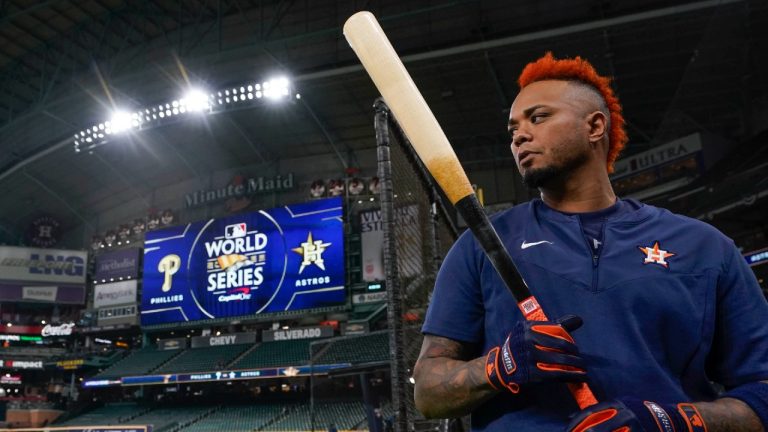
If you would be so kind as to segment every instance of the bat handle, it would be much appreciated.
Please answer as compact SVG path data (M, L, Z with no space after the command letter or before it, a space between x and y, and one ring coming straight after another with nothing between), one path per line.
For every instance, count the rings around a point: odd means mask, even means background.
M568 383L568 387L571 393L578 405L582 410L597 404L598 402L592 392L587 383Z
M587 383L568 383L568 387L580 409L584 409L590 406L597 404L597 400L589 387ZM531 321L547 321L549 320L543 310L538 303L535 297L531 296L519 302L518 305L526 320Z

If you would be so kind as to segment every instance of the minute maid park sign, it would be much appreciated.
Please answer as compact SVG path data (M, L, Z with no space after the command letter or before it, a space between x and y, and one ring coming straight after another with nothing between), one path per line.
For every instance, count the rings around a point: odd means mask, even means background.
M263 176L248 178L238 184L231 183L228 185L220 188L207 190L202 189L185 195L185 203L187 208L198 207L196 206L207 205L233 198L239 198L250 195L269 192L278 192L293 189L295 186L293 173L289 173L285 176L281 175L271 176Z

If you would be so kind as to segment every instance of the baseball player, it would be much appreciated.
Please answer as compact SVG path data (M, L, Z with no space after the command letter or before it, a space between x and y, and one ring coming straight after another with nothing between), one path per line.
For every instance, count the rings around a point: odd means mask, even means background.
M491 218L523 277L553 321L525 322L516 303L470 233L461 236L443 261L423 329L425 339L414 372L416 405L426 417L446 418L472 414L472 429L478 431L675 432L760 431L768 424L768 328L768 306L749 267L730 239L705 223L629 199L617 198L607 177L627 139L621 107L606 78L599 75L588 62L580 58L556 60L550 53L525 67L519 79L520 92L512 105L509 120L511 149L525 184L539 189L542 196ZM587 382L600 402L581 411L563 382Z

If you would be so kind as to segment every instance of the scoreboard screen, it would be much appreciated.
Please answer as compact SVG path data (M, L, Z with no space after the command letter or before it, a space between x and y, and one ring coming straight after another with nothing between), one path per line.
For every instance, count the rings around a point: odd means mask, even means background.
M342 199L337 197L182 225L146 233L145 241L143 290L141 297L141 322L143 326L307 309L346 303Z

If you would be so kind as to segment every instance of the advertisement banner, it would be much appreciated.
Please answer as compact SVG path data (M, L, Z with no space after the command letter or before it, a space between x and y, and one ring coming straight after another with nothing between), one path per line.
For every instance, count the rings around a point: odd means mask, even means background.
M16 334L0 334L0 341L5 341L28 342L42 342L42 336L36 336ZM38 333L39 335L39 330Z
M128 329L133 325L129 324L120 323L122 324L101 325L92 327L83 327L78 330L79 333L87 334L92 333L98 333L123 331ZM126 348L128 346L123 346L120 341L114 344L121 347Z
M747 263L751 266L756 266L768 262L768 248L761 249L761 250L750 252L743 255Z
M191 338L191 347L195 348L217 346L231 345L252 343L256 343L256 333L234 333L232 334L227 334L215 336L211 335L207 336L199 336Z
M19 375L15 375L5 374L1 376L0 377L0 384L19 385L23 384L22 383L22 377Z
M395 228L398 262L398 270L401 277L413 277L423 273L421 229L413 229L418 226L419 207L414 204L395 209ZM360 212L362 260L364 281L385 280L384 270L383 249L384 234L380 209Z
M59 427L54 429L50 428L46 428L45 431L66 432L152 432L152 425L121 425L119 426L105 426L91 427L71 426Z
M332 326L315 326L313 327L299 327L287 329L269 330L262 331L262 341L280 341L302 339L334 337L334 331Z
M142 326L185 321L190 321L297 310L343 304L346 299L342 198L331 198L306 203L198 222L147 233L145 243L141 319Z
M702 143L700 134L696 133L675 140L646 151L622 158L616 161L614 165L614 171L610 177L612 181L647 169L662 165L673 160L681 158L694 153L702 151Z
M129 325L133 325L138 324L137 314L138 312L138 308L136 304L131 304L127 305L110 307L105 307L99 308L97 313L98 323L99 326L124 324Z
M0 246L0 277L4 281L27 281L32 282L55 283L84 284L86 276L85 268L87 261L87 252L74 250L43 249L22 247Z
M370 211L364 211L359 213L361 229L361 246L363 273L363 281L385 280L383 257L383 250L384 232L382 228L381 214L380 210L372 210Z
M55 290L51 290L52 286L33 286L28 283L12 283L0 282L0 302L39 302L44 301L65 304L84 304L86 289L84 285L57 285ZM50 298L50 294L55 294L55 300L42 300Z
M73 370L78 369L85 364L85 359L70 359L68 360L63 360L55 362L55 366L62 369L67 370Z
M58 325L47 324L41 331L41 336L45 337L64 336L68 336L72 335L75 327L75 323L66 323Z
M187 347L187 343L188 339L186 338L173 338L169 339L162 339L158 341L158 350L169 350L184 349Z
M283 368L271 368L238 370L234 371L224 370L190 373L136 376L129 376L123 377L119 380L85 380L82 385L86 388L114 386L161 385L184 383L241 380L250 380L279 377L290 377L326 374L334 370L349 367L351 363L337 363L309 366L291 366Z
M137 299L137 280L128 280L126 281L95 285L94 290L94 300L93 304L94 308L100 308L106 306L113 306L117 305L135 303Z
M10 369L43 369L44 365L42 360L0 360L0 364L3 368Z
M26 286L22 288L22 299L27 300L32 300L48 302L55 302L57 297L58 287L54 286Z
M99 255L95 257L95 271L94 280L99 281L106 282L123 278L127 279L131 278L135 280L139 275L140 258L141 250L138 248L126 249L108 252Z
M367 320L362 322L349 323L345 323L342 327L342 335L358 335L365 334L369 332L369 324Z
M379 303L387 301L387 291L379 291L381 292L362 293L353 295L352 299L352 303L356 304Z

